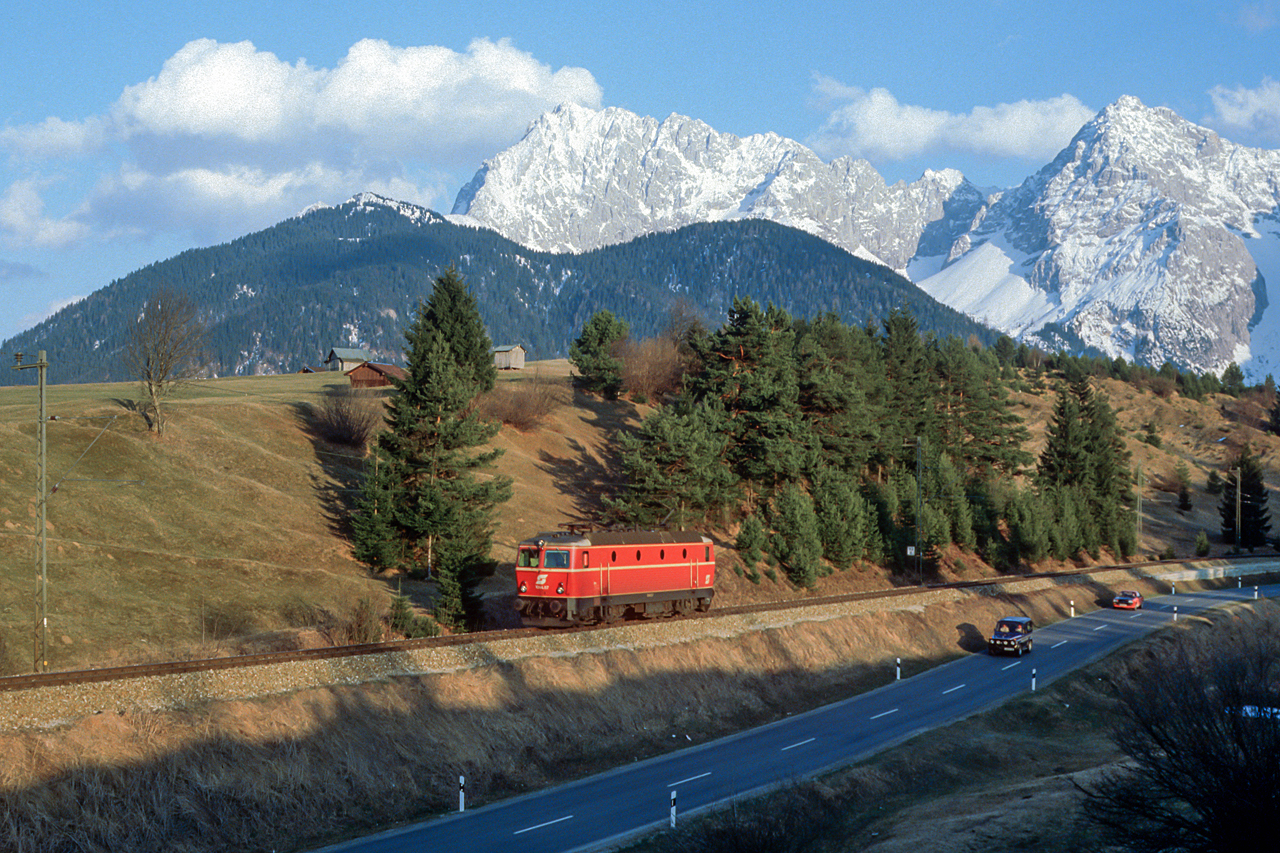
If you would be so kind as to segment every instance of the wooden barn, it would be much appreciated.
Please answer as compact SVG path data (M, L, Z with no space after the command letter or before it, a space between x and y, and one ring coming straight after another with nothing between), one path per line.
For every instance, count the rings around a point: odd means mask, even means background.
M499 369L512 369L516 370L523 369L525 365L526 349L521 345L515 344L494 347L491 351L495 367Z
M361 348L332 348L323 363L330 371L341 371L346 373L359 364L370 361L372 356L370 352Z
M391 386L393 377L402 380L407 379L407 372L402 368L394 365L366 362L346 372L353 388L371 388Z

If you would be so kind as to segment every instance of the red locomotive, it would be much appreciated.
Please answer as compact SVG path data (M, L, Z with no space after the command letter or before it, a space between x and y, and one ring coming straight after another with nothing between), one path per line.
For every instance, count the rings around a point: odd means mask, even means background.
M665 615L708 610L714 593L715 555L713 542L702 534L683 531L571 531L544 533L519 543L516 565L517 609L527 625L556 625L610 621L628 616Z

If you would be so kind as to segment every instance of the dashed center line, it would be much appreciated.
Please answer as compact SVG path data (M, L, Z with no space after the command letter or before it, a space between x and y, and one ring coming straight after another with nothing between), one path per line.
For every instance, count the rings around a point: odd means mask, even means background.
M516 831L512 834L517 835L549 826L568 820L572 819L573 815L570 815Z
M942 695L945 695L963 688L967 685L962 684L957 686L956 686L942 692Z
M1067 643L1068 642L1067 640L1063 640L1050 647L1053 648L1057 648Z
M785 751L810 743L816 740L816 737L812 737L803 741L784 747L779 751Z
M1002 666L1002 671L1007 670L1013 667L1020 665L1023 661L1016 661L1009 664L1003 667Z
M665 787L672 788L693 781L710 776L711 772L706 772L701 774L694 776L675 782L668 783Z
M899 709L896 708L891 710L885 711L870 717L871 720L879 719L880 718L896 713Z
M1105 624L1096 627L1092 630L1095 632L1099 631L1107 627Z

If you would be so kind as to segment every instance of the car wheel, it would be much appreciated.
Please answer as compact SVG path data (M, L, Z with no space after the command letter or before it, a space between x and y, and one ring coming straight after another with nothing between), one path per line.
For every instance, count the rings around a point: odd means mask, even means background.
M1033 649L1033 640L1028 640L1026 647L1026 652L1031 653Z
M1018 644L1020 645L1016 645L1016 656L1021 657L1023 653L1022 645Z

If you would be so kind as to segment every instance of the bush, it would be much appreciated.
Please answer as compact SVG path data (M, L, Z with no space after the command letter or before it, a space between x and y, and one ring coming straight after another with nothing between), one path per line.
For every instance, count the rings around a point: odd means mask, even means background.
M361 598L353 609L351 616L345 627L344 638L347 644L356 645L380 642L383 638L383 626L381 614L377 610L368 596Z
M334 390L324 396L319 404L312 406L312 421L319 436L330 443L350 447L363 452L383 418L383 407L379 393L368 389L347 388Z
M528 432L539 426L555 408L560 405L555 384L536 375L529 379L498 383L493 389L481 396L477 404L477 411L486 419L499 421L522 432Z
M420 616L413 612L408 597L403 595L397 595L393 597L387 619L390 627L408 638L432 637L439 636L441 632L440 626L430 617Z
M1197 535L1195 542L1195 553L1197 557L1204 557L1208 555L1210 550L1210 545L1208 537L1205 531L1201 530Z
M760 561L762 556L761 552L767 538L765 530L758 517L754 514L747 517L742 524L735 542L735 546L749 573L754 575L756 567Z
M677 344L673 341L663 338L649 338L639 341L628 340L620 341L615 351L622 362L621 377L622 389L638 402L659 399L679 390L684 371L684 363Z
M1184 634L1137 664L1117 686L1119 724L1113 739L1130 760L1107 772L1086 792L1085 812L1109 833L1108 841L1131 851L1245 851L1260 849L1260 820L1280 809L1280 725L1259 709L1280 708L1280 613L1270 604L1255 611L1217 617L1207 630Z

